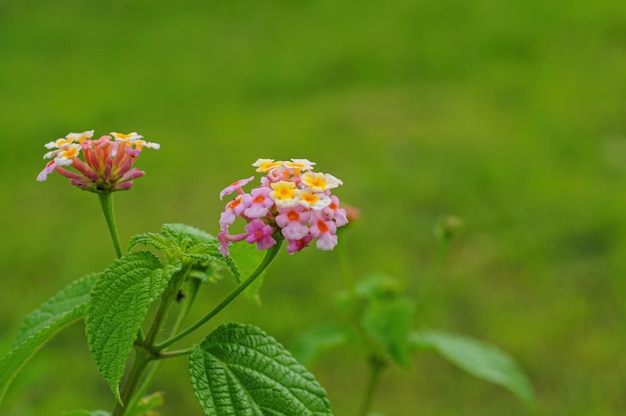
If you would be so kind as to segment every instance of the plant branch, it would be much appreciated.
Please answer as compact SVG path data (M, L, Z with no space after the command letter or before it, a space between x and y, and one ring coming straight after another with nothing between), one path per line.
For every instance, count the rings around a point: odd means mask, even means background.
M211 319L227 306L251 284L257 279L273 260L277 254L282 244L283 240L279 240L275 245L268 249L265 256L262 261L252 274L227 297L211 311L208 314L192 325L173 337L155 346L154 351L158 352L171 345L193 332Z
M159 357L153 353L152 348L178 290L182 284L191 269L193 262L183 265L182 269L171 278L168 289L164 292L156 312L151 326L145 338L141 343L137 342L135 348L136 354L132 368L122 390L121 396L121 401L116 404L112 416L122 416L133 409L138 399L138 394L137 387L141 381L142 375L147 365L150 361Z
M134 390L139 382L142 374L146 366L151 359L148 351L142 349L136 348L136 354L133 366L125 383L120 396L121 398L121 403L117 402L112 414L112 416L123 416L128 407L123 406L132 395Z
M363 403L359 415L362 416L367 416L369 412L381 378L382 372L386 366L386 362L375 356L371 356L369 362L369 371L367 384Z
M165 359L172 358L180 356L189 355L193 350L193 348L189 348L187 349L179 350L164 352L159 353L157 359Z
M187 316L190 310L199 288L201 282L197 279L190 279L190 288L186 303L183 304L178 316L170 331L170 336L173 336L178 330ZM133 397L128 405L129 408L134 408L136 404L146 393L162 362L157 357L157 361L153 362L136 393ZM164 354L171 354L175 352L169 352L165 353L159 353L160 357L165 358L173 357L173 355L163 357Z

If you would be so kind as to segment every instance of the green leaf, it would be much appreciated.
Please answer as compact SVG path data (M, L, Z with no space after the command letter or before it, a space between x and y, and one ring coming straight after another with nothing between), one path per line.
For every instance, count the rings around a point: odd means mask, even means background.
M217 238L206 232L191 226L183 224L176 223L174 224L164 224L162 227L161 232L164 236L181 244L185 239L189 239L193 245L217 243Z
M227 324L219 327L214 331L195 349L190 357L190 373L195 395L206 415L219 416L246 414L250 416L273 415L280 415L284 416L331 415L330 406L324 390L307 370L293 358L289 352L273 338L254 326L238 324Z
M501 386L509 390L530 408L534 408L534 394L530 383L525 375L512 358L505 353L496 348L469 337L434 331L419 331L411 334L410 343L415 349L428 350L433 350L458 367L477 377Z
M415 305L414 301L408 298L398 298L393 300L372 302L364 313L361 320L361 324L365 332L386 355L402 366L408 366L409 346L408 341L413 321L415 310Z
M131 250L136 246L140 244L153 247L157 249L162 251L166 251L172 248L172 244L164 237L160 234L156 233L144 233L133 236L130 240L129 245L129 250Z
M301 363L306 366L311 365L316 358L323 353L331 349L345 344L355 337L352 329L347 327L335 324L325 324L317 327L300 335L291 346L290 350L295 358Z
M258 250L255 245L249 244L246 242L241 242L237 244L234 244L229 248L230 256L233 259L235 264L236 272L245 279L253 273L262 261L265 256L266 250ZM263 277L265 273L262 273L256 281L244 291L246 297L260 304L260 297L259 293L262 285Z
M194 247L194 251L198 251L204 255L207 260L212 260L210 266L220 265L225 268L230 272L234 279L237 284L241 283L240 282L240 271L235 262L231 257L224 257L220 251L217 244L202 244Z
M383 300L392 300L402 296L404 290L400 281L394 278L383 275L374 274L370 276L366 279L358 283L355 289L355 293L358 298L370 301Z
M194 279L197 279L203 283L209 283L214 284L219 282L232 275L229 273L224 273L225 269L222 265L212 261L205 261L201 262L197 262L191 270L189 276Z
M166 288L171 276L181 268L180 262L164 267L156 256L148 252L134 252L116 260L101 274L91 293L86 322L86 329L89 348L99 371L107 382L116 398L120 401L118 384L123 374L126 361L131 352L136 335L147 314L150 304L160 296Z
M197 263L206 263L205 266L209 268L210 264L219 264L227 268L233 276L237 284L240 284L239 276L239 271L233 260L229 257L224 257L219 250L219 241L212 235L196 228L182 224L166 224L162 226L161 233L146 233L137 235L131 238L130 245L130 250L139 244L151 246L163 252L169 259L176 258L186 262L190 261Z
M58 293L39 308L27 316L21 327L13 348L0 362L0 402L8 387L17 374L30 358L51 338L57 333L85 315L90 291L98 275L90 274L72 283Z

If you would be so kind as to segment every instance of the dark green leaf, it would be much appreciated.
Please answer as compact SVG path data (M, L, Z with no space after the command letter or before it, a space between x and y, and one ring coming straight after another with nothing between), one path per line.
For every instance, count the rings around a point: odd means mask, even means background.
M331 415L330 406L324 390L307 370L293 358L283 346L256 327L238 324L228 324L219 327L204 340L201 345L197 346L190 357L190 372L195 395L206 415L218 416L235 415L247 415L251 416L274 415L290 416Z
M13 348L0 362L0 402L9 385L16 375L31 357L53 336L61 330L83 317L86 312L89 294L98 275L93 273L74 282L62 290L27 317L21 327Z
M160 296L165 289L172 275L180 269L180 264L163 266L156 256L148 252L134 252L114 261L100 276L91 293L86 322L86 329L89 347L98 369L109 385L116 398L120 401L118 385L124 371L125 362L130 354L137 333L147 314L150 304Z
M505 353L494 347L468 337L448 333L431 331L413 332L410 337L411 344L415 349L432 350L438 353L453 364L475 376L501 386L509 390L530 407L534 407L534 396L531 384L513 359Z
M409 354L408 347L408 340L412 325L415 311L415 303L411 300L407 298L399 298L387 301L372 302L363 314L361 322L363 328L366 334L374 341L377 346L381 347L385 354L402 366L407 366Z
M321 354L331 349L345 344L355 336L350 328L334 324L325 324L306 332L296 339L290 349L295 358L304 365L308 366L313 363L314 359Z

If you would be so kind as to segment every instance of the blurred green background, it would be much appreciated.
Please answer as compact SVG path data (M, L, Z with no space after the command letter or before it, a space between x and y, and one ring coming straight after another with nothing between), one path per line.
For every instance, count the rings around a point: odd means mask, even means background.
M143 0L85 1L0 1L0 124L2 128L0 230L0 352L7 352L23 316L73 279L105 267L114 256L95 196L68 186L66 179L54 174L43 184L34 181L43 164L44 143L74 131L93 129L98 133L137 131L163 148L144 152L138 165L148 173L131 191L115 195L118 223L123 241L138 232L157 231L163 222L183 222L217 234L221 204L217 193L233 180L249 176L256 158L307 158L345 182L336 195L361 209L362 218L340 237L340 249L350 260L350 273L343 272L338 254L310 250L277 258L265 281L262 307L240 299L221 318L257 324L288 345L300 331L335 317L334 293L347 288L350 282L375 272L401 278L410 293L417 294L434 261L436 246L432 231L439 215L454 214L463 218L467 227L450 248L448 260L417 326L460 332L496 344L517 359L536 387L539 415L616 415L626 411L626 280L626 3L615 1L457 1L445 0L220 2ZM525 410L510 393L468 376L432 355L415 358L411 370L387 372L374 408L390 416L429 415L525 415ZM112 408L112 396L94 369L79 323L47 345L16 380L0 408L1 415L55 415L67 408ZM365 365L349 348L324 358L312 369L328 391L337 416L355 414L364 386ZM166 415L201 415L190 389L185 360L167 362L154 388L166 390ZM232 287L228 282L204 293L197 314L211 305Z

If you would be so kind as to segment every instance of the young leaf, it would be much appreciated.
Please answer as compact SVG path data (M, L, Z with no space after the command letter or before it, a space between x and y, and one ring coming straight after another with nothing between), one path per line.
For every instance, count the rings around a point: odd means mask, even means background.
M254 326L238 324L227 324L219 327L214 331L195 349L190 357L190 373L195 395L206 415L220 416L245 414L251 416L275 415L290 416L314 416L331 415L330 406L324 390L307 370L295 360L287 350L273 338Z
M365 332L376 344L380 346L389 357L402 366L408 366L408 341L409 335L413 322L413 316L415 312L415 304L411 299L405 298L398 298L396 299L374 302L371 303L362 316L361 324Z
M159 297L166 288L171 276L180 269L180 262L175 265L163 266L156 256L148 252L134 252L116 260L101 274L90 295L90 300L86 320L86 330L89 348L99 371L107 382L116 398L120 400L118 384L123 374L126 361L131 352L136 335L147 314L150 304Z
M217 243L217 238L208 233L205 232L194 227L183 224L164 224L162 227L161 232L166 238L176 241L179 245L185 239L189 239L193 245Z
M321 354L333 348L346 344L354 336L353 332L350 328L335 324L324 324L304 333L292 344L290 350L295 358L304 365L309 366Z
M530 408L534 407L534 395L530 382L512 358L498 349L468 337L448 333L432 331L420 331L411 333L410 343L417 350L432 350L438 353L453 364L475 376L501 386L509 390Z
M129 245L129 250L131 250L136 246L140 244L151 246L161 251L165 251L171 248L172 244L164 237L160 234L156 233L144 233L133 236L130 240Z
M193 260L197 263L205 263L210 262L215 264L219 264L229 269L235 279L236 283L240 284L239 275L239 271L233 260L229 257L224 257L219 250L219 242L214 236L196 228L182 224L164 224L160 233L149 233L139 234L131 238L130 245L130 250L139 244L148 245L162 251L169 257L173 257L178 258L184 261Z
M84 316L86 312L86 307L91 289L98 275L90 274L72 283L62 290L36 310L27 316L21 327L13 348L0 362L0 401L1 401L10 383L25 364L44 344L58 332Z

